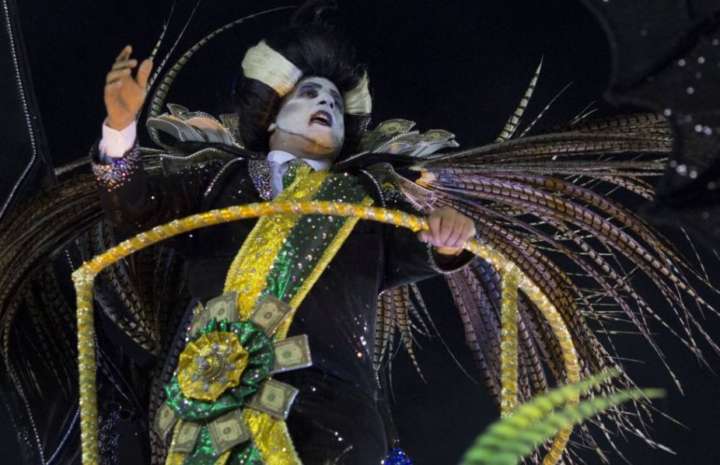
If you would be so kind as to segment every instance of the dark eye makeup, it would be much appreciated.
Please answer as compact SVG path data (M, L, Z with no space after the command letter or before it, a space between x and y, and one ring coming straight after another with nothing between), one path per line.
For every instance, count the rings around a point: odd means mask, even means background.
M313 83L307 83L300 88L297 95L300 97L309 98L315 98L319 95L319 91L320 85ZM331 89L331 94L333 98L335 104L341 111L344 107L344 103L342 99L339 94L335 91Z

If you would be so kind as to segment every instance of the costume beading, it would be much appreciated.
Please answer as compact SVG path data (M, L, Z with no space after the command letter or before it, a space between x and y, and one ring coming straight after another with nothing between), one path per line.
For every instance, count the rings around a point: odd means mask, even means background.
M566 351L577 351L578 375L587 376L616 365L611 346L598 338L585 317L609 302L622 309L651 345L648 320L663 320L626 278L625 261L632 262L668 303L679 309L677 330L692 349L696 333L709 340L688 305L711 309L692 284L701 279L656 232L612 197L617 190L651 199L654 193L646 178L662 175L664 158L672 152L672 134L664 116L647 114L578 122L550 134L514 137L538 76L534 76L525 98L494 144L458 151L454 135L444 130L415 131L413 122L397 118L367 129L371 103L366 72L344 92L356 139L354 153L345 153L329 172L313 172L303 165L293 171L279 200L332 200L425 213L447 205L474 219L480 240L499 250L517 272L501 283L501 270L466 253L450 258L437 255L407 231L374 223L323 215L287 215L240 221L199 230L135 254L100 274L96 287L101 453L108 462L130 460L126 450L137 444L140 457L167 464L364 464L380 462L391 447L386 433L387 417L380 379L396 334L414 360L413 325L423 325L426 310L414 282L443 272L462 318L467 340L491 392L505 411L566 378ZM193 47L165 76L150 100L148 123L153 140L165 149L159 152L134 146L122 158L102 161L96 146L92 149L94 175L76 174L3 221L3 268L15 271L1 278L6 374L13 387L11 402L25 413L18 432L27 440L27 460L68 443L68 435L39 435L38 431L76 431L77 417L68 269L133 235L189 214L270 199L272 191L264 152L248 148L249 135L231 114L220 119L170 103L168 114L160 115L171 82L198 47ZM305 72L264 41L243 60L245 78L260 82L282 98ZM636 424L618 408L607 413L620 431L632 431ZM54 377L62 388L45 404L42 386ZM517 291L520 273L533 283L538 294ZM569 339L558 342L551 328L556 322L568 327ZM543 319L542 300L559 311L557 322ZM282 342L295 340L286 365L282 365ZM625 375L604 391L633 384ZM264 325L261 314L266 303L269 320L279 315L276 323ZM29 347L40 347L48 356L29 355ZM550 452L554 461L562 451L562 440ZM646 408L641 402L635 406L641 422ZM588 431L581 431L587 444L596 444ZM14 320L20 308L31 318ZM27 360L27 369L17 364L18 354ZM43 405L54 407L41 421ZM70 460L73 448L65 447L63 458Z

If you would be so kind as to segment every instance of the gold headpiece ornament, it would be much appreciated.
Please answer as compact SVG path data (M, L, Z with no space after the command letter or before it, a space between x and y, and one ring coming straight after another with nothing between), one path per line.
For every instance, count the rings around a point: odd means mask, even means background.
M367 115L371 113L372 109L372 101L369 90L369 79L367 73L364 74L359 83L354 88L343 94L345 105L345 112L354 115Z
M256 45L248 49L241 64L245 77L262 82L276 91L281 98L287 95L295 86L302 76L303 72L281 54L272 48L263 40ZM369 90L369 80L366 72L356 87L347 92L343 96L345 103L345 113L353 115L369 115L373 106Z
M248 78L257 80L264 83L273 89L282 97L291 91L302 75L302 71L282 55L267 45L266 41L261 41L256 45L248 49L241 64L244 75Z

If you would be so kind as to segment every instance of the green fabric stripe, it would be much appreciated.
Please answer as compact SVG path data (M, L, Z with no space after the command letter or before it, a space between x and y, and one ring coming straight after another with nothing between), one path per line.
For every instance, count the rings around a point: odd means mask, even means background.
M271 294L287 302L291 300L297 291L314 268L321 257L347 219L323 215L306 215L300 219L290 232L268 274L266 287L261 295ZM356 203L368 195L357 179L346 174L330 174L312 199Z

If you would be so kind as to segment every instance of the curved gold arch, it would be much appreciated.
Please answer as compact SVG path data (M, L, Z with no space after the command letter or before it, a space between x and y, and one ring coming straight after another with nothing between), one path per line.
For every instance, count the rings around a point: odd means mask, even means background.
M76 290L77 308L81 440L83 465L99 465L98 449L95 341L93 306L93 285L95 277L105 268L135 252L168 238L200 228L238 220L277 214L320 214L372 220L407 228L415 232L429 229L425 219L402 212L380 208L337 202L312 201L304 202L288 202L256 203L209 211L173 221L139 234L96 256L74 271L72 275ZM501 275L503 289L501 355L501 409L503 415L509 415L517 404L517 291L522 290L539 309L549 324L562 350L567 383L577 383L580 377L580 370L576 352L569 332L560 314L544 293L518 267L490 245L473 240L467 244L466 249L491 263ZM560 431L554 440L542 465L554 465L559 459L569 439L571 428Z

